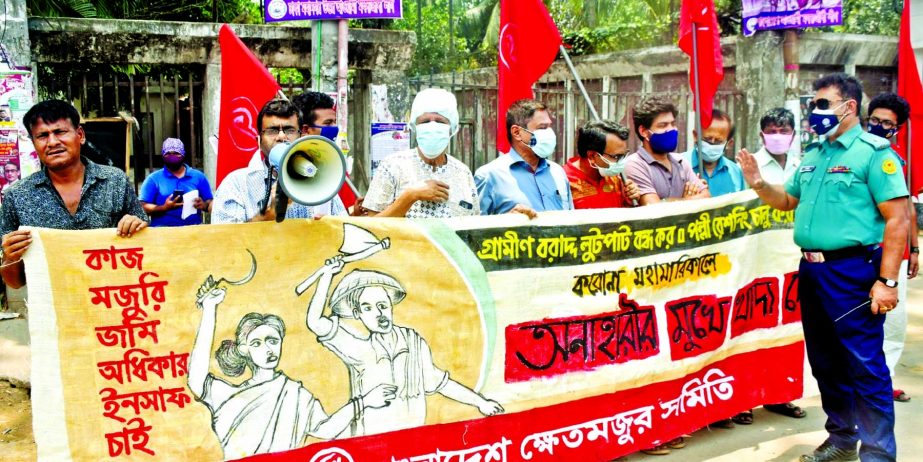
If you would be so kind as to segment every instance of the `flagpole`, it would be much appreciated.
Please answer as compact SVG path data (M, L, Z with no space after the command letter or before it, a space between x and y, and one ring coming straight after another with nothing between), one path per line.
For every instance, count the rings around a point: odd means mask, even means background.
M697 36L697 25L694 21L692 24L692 44L693 52L692 57L693 61L694 83L694 96L695 116L696 144L696 151L699 163L699 172L702 178L705 178L704 163L701 146L703 134L701 122L701 100L698 57Z
M595 121L600 121L601 119L582 82L582 81L565 48L562 43L559 48L569 69L574 77L576 83L586 103L589 110ZM623 173L619 175L623 186L626 184L626 179ZM638 206L638 201L634 199L631 200L633 206Z
M596 121L601 120L583 84L581 79L576 70L564 46L560 45L559 47L560 51L563 56L568 67L575 79L575 81L584 99L591 114Z

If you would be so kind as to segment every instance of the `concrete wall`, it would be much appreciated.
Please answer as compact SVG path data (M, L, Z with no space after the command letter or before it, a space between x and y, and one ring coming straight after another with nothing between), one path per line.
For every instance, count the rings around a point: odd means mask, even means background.
M155 21L117 20L97 20L66 18L30 18L28 24L32 45L31 60L39 63L142 64L201 65L205 67L205 83L201 111L203 115L201 133L205 139L218 132L218 120L220 112L220 79L221 57L217 39L220 24ZM403 79L403 72L410 64L415 46L415 34L411 32L354 29L349 31L348 42L349 68L371 73L370 83L392 83L388 81L375 81L374 77L396 78L395 82ZM232 25L233 30L265 66L281 68L308 68L311 62L312 36L310 27L252 25ZM368 151L368 141L362 129L351 132L350 142L359 165L364 163L363 157ZM214 181L217 155L212 143L204 142L204 163L206 175ZM349 118L362 118L365 106L356 104ZM335 61L323 75L336 75ZM354 94L364 94L358 87L352 87Z

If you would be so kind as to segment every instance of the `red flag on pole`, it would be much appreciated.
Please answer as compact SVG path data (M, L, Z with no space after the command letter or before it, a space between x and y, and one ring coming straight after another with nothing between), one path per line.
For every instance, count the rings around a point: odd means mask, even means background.
M216 181L216 187L220 184L226 175L235 170L247 166L255 151L259 149L256 121L259 111L265 103L273 98L281 88L263 65L250 51L227 24L220 27L219 38L222 59L221 70L221 94Z
M899 37L898 76L898 94L902 96L910 103L910 115L909 122L897 133L899 154L909 162L910 191L911 195L917 195L923 186L923 86L911 41L911 1L905 0Z
M535 97L531 87L547 70L557 55L561 42L560 34L552 18L541 0L501 0L498 69L498 84L497 147L500 152L508 152L510 148L506 133L505 115L508 108L512 103L520 99Z
M679 48L693 59L694 54L698 64L697 71L691 58L689 76L690 89L694 96L700 99L701 115L701 124L704 129L710 127L714 96L724 75L723 62L720 45L720 29L718 25L713 0L682 0L680 16ZM699 95L695 94L695 81L697 74L699 78ZM693 24L696 31L695 50L693 46Z

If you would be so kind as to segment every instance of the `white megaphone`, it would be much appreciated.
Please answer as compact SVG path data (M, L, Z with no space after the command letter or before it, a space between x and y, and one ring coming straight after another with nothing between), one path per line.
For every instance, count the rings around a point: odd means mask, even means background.
M298 139L290 143L281 143L273 147L269 156L270 164L276 169L278 184L276 202L276 221L281 222L284 218L289 198L298 203L311 206L323 204L338 194L344 182L349 182L346 173L346 163L344 155L334 142L325 137L310 135ZM355 189L351 182L350 187Z

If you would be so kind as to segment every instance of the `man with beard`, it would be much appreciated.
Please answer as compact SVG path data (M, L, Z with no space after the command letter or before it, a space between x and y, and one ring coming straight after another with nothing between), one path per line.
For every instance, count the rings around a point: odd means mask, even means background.
M424 339L413 329L393 325L393 305L400 303L407 296L400 283L390 276L377 271L353 270L338 283L330 298L331 316L323 316L326 296L334 276L342 271L344 263L341 257L336 257L323 267L316 291L308 308L306 324L308 328L318 337L318 341L342 360L349 370L351 398L355 399L382 384L396 385L396 397L388 406L376 409L366 409L353 425L351 436L374 434L424 425L426 417L426 395L437 393L455 401L475 407L485 416L496 415L504 411L500 404L484 397L450 378L447 372L435 366L430 348Z
M183 205L183 196L191 191L198 191L198 196L194 198L193 206L200 211L207 211L212 199L212 192L206 177L201 171L192 168L184 163L185 149L181 140L174 138L168 138L163 141L162 152L164 168L154 172L146 178L141 188L139 196L144 211L151 216L151 226L184 226L202 224L201 212L182 218Z

